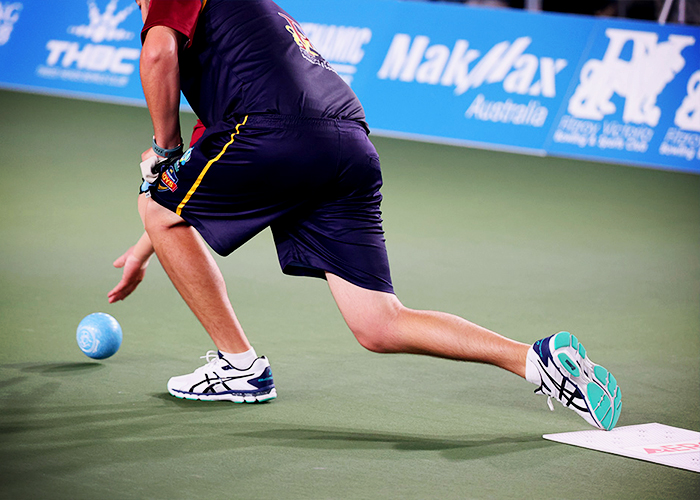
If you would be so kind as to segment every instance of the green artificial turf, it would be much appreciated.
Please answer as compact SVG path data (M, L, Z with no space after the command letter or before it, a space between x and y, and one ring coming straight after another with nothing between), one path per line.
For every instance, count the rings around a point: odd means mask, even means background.
M135 201L140 178L139 153L150 146L151 128L146 109L1 91L0 217L0 499L180 498L391 499L699 498L700 474L545 441L541 434L590 429L584 421L556 403L554 414L528 383L492 367L404 355L376 355L363 350L348 332L323 280L285 277L279 269L269 230L220 263L237 313L258 353L269 356L280 397L262 406L175 400L164 390L167 378L192 371L213 345L154 260L141 287L125 302L109 306L105 297L121 276L110 263L138 239L141 229ZM407 306L450 311L525 343L565 329L576 334L594 360L613 371L623 391L623 411L618 426L656 422L700 431L700 176L554 158L539 158L372 137L383 159L385 227L396 292ZM122 324L125 341L115 357L92 361L78 350L74 332L82 317L97 310L113 314ZM183 115L186 130L195 119Z

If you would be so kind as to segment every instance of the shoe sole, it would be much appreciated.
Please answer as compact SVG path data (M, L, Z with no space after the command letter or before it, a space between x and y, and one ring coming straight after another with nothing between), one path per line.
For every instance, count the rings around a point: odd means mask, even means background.
M560 332L554 338L550 351L555 364L564 375L578 387L585 399L589 409L590 417L594 419L597 426L606 430L612 430L617 423L621 412L621 391L614 376L603 367L594 363L587 357L585 349L575 336L567 332Z
M272 388L270 391L252 394L230 393L209 394L191 393L168 390L171 395L180 399L204 401L226 401L240 404L241 403L262 403L273 400L277 397L276 389Z

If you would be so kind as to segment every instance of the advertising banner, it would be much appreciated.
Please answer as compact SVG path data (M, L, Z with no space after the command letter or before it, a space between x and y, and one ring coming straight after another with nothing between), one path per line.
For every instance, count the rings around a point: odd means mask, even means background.
M417 139L528 153L568 156L700 173L700 28L591 17L528 12L511 9L482 9L453 4L392 0L278 0L279 5L293 15L316 49L361 98L373 133ZM0 86L86 96L123 102L144 103L138 76L140 13L132 0L67 0L60 2L0 0Z
M677 26L669 27L648 23L598 22L590 38L589 49L582 56L561 108L544 146L548 153L611 159L609 160L670 167L681 170L700 171L700 29Z
M131 103L143 103L138 66L140 51L140 33L142 22L138 7L133 0L67 0L57 1L25 0L11 2L0 0L0 85L5 87L46 92L62 95L86 96L97 99Z

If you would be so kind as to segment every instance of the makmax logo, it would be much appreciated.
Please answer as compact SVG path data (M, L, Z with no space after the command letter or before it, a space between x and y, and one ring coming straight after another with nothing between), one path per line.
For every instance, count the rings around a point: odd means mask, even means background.
M517 38L512 41L505 40L494 45L484 52L471 47L469 40L457 39L452 48L441 44L432 44L430 38L422 35L413 37L400 33L395 35L377 75L379 79L454 87L454 94L459 96L471 89L477 89L485 85L500 83L505 92L514 96L530 96L529 103L519 103L509 99L502 101L488 101L483 93L478 94L465 113L465 118L486 121L543 127L548 114L547 107L534 97L554 98L557 92L556 77L569 63L566 59L536 56L525 52L532 43L532 38L527 36Z
M51 39L46 44L48 55L44 65L40 65L37 69L38 76L45 78L96 84L117 87L122 87L128 84L129 78L135 71L140 49L134 47L134 41L126 46L122 43L137 39L136 33L118 27L138 8L133 2L126 2L130 5L118 10L119 0L110 0L102 12L95 1L89 0L88 5L88 24L80 24L68 26L66 32L75 37L89 40L91 44L80 41ZM114 44L109 42L123 42L120 44Z
M485 84L501 83L506 93L536 96L556 97L556 75L569 64L565 59L556 59L526 54L525 51L532 42L532 37L520 37L512 42L503 41L490 48L483 56L481 51L470 47L469 41L460 39L456 41L452 49L445 45L430 43L430 38L426 36L417 36L412 39L408 34L396 34L378 73L379 78L436 85L453 86L455 95L461 95L470 89L475 89ZM535 79L539 70L539 79Z
M0 2L0 46L5 45L9 40L15 24L19 19L20 13L23 7L23 6L20 2L8 3Z

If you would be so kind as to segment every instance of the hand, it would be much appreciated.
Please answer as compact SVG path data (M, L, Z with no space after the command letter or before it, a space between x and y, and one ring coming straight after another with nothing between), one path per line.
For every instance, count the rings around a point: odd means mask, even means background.
M115 260L113 264L115 268L123 268L122 280L108 293L108 299L109 303L113 303L117 301L122 300L132 293L143 279L151 256L143 261L134 255L134 247L130 247L122 256Z
M152 147L148 149L141 154L141 161L144 161L153 156L157 156Z

